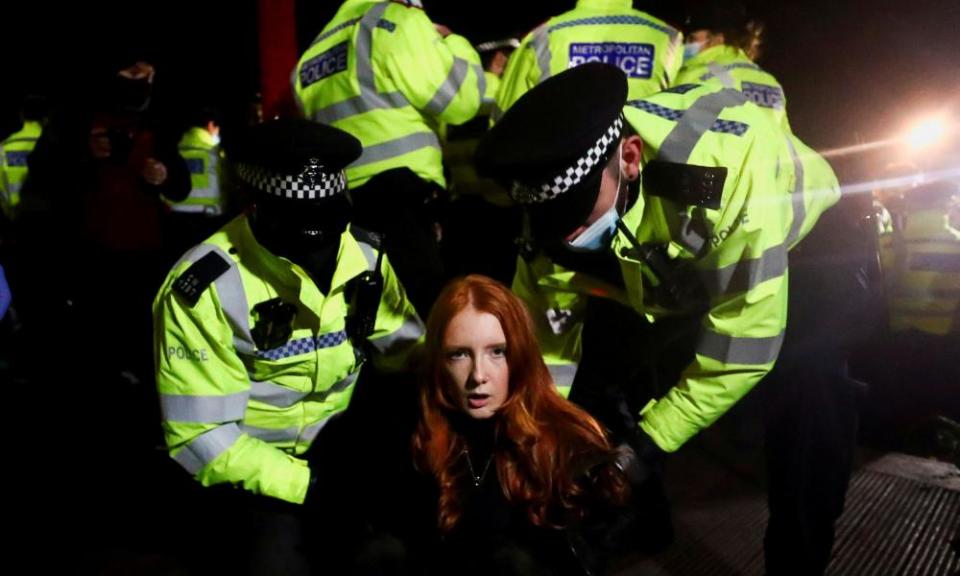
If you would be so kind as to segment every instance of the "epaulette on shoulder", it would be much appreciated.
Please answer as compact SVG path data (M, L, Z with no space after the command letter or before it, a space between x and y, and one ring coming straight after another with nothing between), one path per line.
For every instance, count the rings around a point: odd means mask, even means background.
M351 224L350 229L351 235L359 242L370 245L373 249L378 251L381 250L383 239L383 235L375 232L369 231Z
M173 285L173 291L185 300L191 307L195 306L203 292L218 278L232 267L232 262L226 259L215 251L210 251L191 265L188 269L179 276Z

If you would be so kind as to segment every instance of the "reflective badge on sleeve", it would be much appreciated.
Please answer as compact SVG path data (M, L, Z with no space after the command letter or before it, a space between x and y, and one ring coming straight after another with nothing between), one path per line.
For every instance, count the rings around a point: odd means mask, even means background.
M347 70L348 64L348 50L349 42L345 41L318 55L305 62L300 70L300 75L301 87L305 88L317 82L334 74Z
M651 44L603 42L604 43L574 43L569 46L569 64L570 68L589 62L601 62L617 66L630 78L638 78L649 79L652 75L655 58L655 47Z
M782 89L776 86L747 82L741 82L741 90L745 96L759 106L776 109L783 109L784 105L784 97Z
M203 174L206 172L205 163L203 159L190 158L186 158L185 161L189 171L192 174Z
M10 151L6 153L6 162L9 167L27 167L28 163L29 152L25 151Z

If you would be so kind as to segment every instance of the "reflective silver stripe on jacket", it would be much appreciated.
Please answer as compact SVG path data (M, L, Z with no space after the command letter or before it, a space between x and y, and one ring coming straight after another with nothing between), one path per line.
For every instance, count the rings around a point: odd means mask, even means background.
M160 402L163 419L167 421L199 423L220 423L243 420L250 393L245 391L239 393L224 395L207 395L203 396L164 394L160 394Z
M401 108L409 105L409 101L399 92L375 93L364 92L360 95L352 97L337 103L328 106L314 113L313 119L321 123L330 124L346 118L376 109L386 109Z
M241 437L241 432L236 423L228 423L208 431L198 436L173 455L173 459L186 469L191 475L195 475L222 453L231 447Z
M791 158L794 168L794 186L791 192L791 201L793 209L793 218L787 240L787 246L793 246L799 236L801 228L806 217L804 198L805 177L803 164L792 140L789 136L785 136Z
M736 88L736 81L727 69L716 63L709 63L708 68L712 75L718 79L726 88Z
M344 391L355 383L359 375L359 370L356 370L332 385L329 389L315 392L306 392L294 390L271 382L261 382L255 381L251 382L251 389L250 398L259 402L278 408L288 408L306 400L321 402L332 393Z
M404 154L423 148L431 147L440 150L440 143L436 134L432 132L419 132L365 147L359 159L350 165L350 167L357 167L391 159Z
M704 329L701 333L696 350L697 354L716 360L725 364L762 365L776 361L784 336L784 331L773 337L736 337L719 334L710 330Z
M677 241L692 253L699 256L701 252L707 245L707 239L704 233L699 228L707 221L703 209L699 207L695 208L692 216L686 213L685 207L680 206L679 219L679 237Z
M372 63L372 56L373 34L379 20L388 7L388 3L378 3L369 9L361 18L357 39L356 50L357 54L356 69L359 86L362 94L365 90L376 90L375 76Z
M336 28L344 27L360 22L356 47L356 71L360 94L325 107L315 112L312 117L318 122L329 124L359 114L378 109L402 108L411 105L405 96L399 92L389 92L381 93L377 91L373 66L372 55L373 33L389 4L385 2L376 4L360 18L348 21ZM331 34L336 30L331 30L327 35Z
M425 329L423 324L418 317L407 318L401 326L395 331L382 337L369 340L371 345L382 354L389 354L395 349L416 341L423 336Z
M233 345L238 353L252 355L256 351L249 324L249 308L240 273L234 261L216 245L203 243L192 250L183 258L195 262L210 252L214 252L230 265L229 269L214 281L214 286L221 304L221 309L226 317L234 335Z
M215 247L218 252L232 264L229 270L218 278L214 283L220 300L222 310L231 326L234 336L234 345L237 352L248 355L253 354L256 348L253 340L249 323L249 307L239 269L220 249Z
M495 101L495 96L491 98L487 96L487 82L485 73L483 67L478 64L469 64L473 69L476 76L477 76L478 90L480 97L481 105L492 106Z
M430 114L434 116L439 116L447 107L457 95L467 76L470 66L469 62L459 57L455 57L449 73L444 82L440 85L431 99L426 105L424 109ZM480 98L482 100L483 94L481 91Z
M568 388L572 386L578 367L577 363L573 363L569 364L563 364L559 365L555 364L547 364L547 366L555 385L559 388Z
M534 50L541 73L540 82L542 82L551 76L550 61L551 63L551 52L549 44L549 32L545 24L534 30L534 35L530 47Z
M245 425L241 425L242 432L247 434L262 441L270 443L296 443L305 442L311 445L321 430L332 420L340 414L339 412L306 427L302 432L299 427L293 427L278 429L263 428Z
M367 262L367 271L375 271L377 260L377 250L371 245L365 242L357 241L357 243L362 251Z
M263 428L252 426L245 424L241 424L240 429L243 433L267 443L275 443L296 442L300 436L300 428L295 426L281 429Z
M747 101L745 96L738 90L726 88L722 90L702 96L696 100L692 106L683 112L676 124L661 145L658 157L662 160L678 163L686 163L696 145L705 133L713 127L723 109L742 105Z
M310 392L303 392L269 382L251 381L251 387L250 398L264 404L280 408L286 408L294 405L300 402L310 394Z
M768 280L782 276L786 272L788 263L786 246L781 244L768 248L759 258L749 259L744 259L719 269L703 271L700 275L709 293L713 296L746 292Z

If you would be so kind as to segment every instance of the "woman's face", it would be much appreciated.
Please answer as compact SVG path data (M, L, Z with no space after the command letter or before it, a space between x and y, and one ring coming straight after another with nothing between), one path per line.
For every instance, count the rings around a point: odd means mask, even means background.
M471 306L464 309L452 318L446 329L442 344L443 359L442 364L446 376L454 386L462 410L473 419L484 419L492 417L507 399L508 392L509 372L506 355L506 340L500 321L492 314L478 311Z

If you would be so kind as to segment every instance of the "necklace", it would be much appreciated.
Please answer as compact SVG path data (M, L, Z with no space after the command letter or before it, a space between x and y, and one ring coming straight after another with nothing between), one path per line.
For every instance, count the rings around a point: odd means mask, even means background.
M490 467L493 457L493 453L488 457L481 473L477 475L470 456L469 449L464 446L464 451L471 476L475 487L479 487L482 483Z

